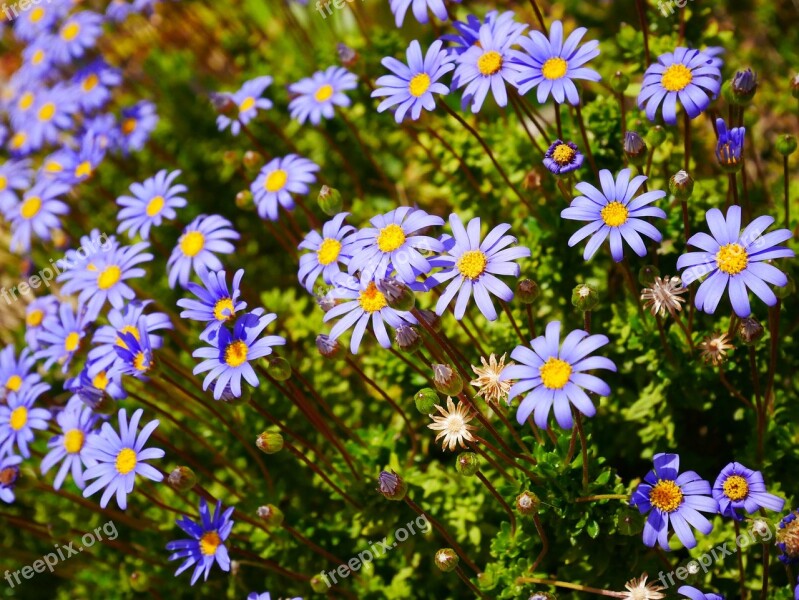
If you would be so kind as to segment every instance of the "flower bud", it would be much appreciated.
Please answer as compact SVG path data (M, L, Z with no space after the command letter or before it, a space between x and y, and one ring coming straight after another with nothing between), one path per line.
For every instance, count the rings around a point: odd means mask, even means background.
M651 287L656 277L660 277L660 271L656 266L652 265L645 265L639 270L638 275L638 280L641 285L645 287Z
M658 147L663 144L666 139L667 135L666 131L661 125L656 125L649 129L646 134L646 140L649 146L650 146L654 149Z
M396 343L402 352L412 353L419 349L422 344L422 339L416 327L403 325L396 329L395 334Z
M793 135L785 134L779 137L776 143L776 148L779 153L785 157L789 156L795 152L797 148L797 140Z
M257 508L256 515L269 527L280 527L284 521L284 515L280 509L274 505L268 504Z
M526 191L530 191L539 189L541 187L542 179L540 171L537 169L530 169L525 176L522 182L522 188Z
M228 384L223 391L221 395L220 400L227 403L232 406L240 406L249 403L251 396L251 388L248 386L242 386L240 395L236 396L233 392L229 384Z
M732 102L741 106L746 106L751 104L757 90L758 86L757 74L750 68L737 71L731 82L731 92Z
M537 495L529 491L524 491L516 497L516 510L523 515L532 515L537 513L540 505L540 500Z
M441 327L441 321L440 317L433 312L428 310L420 309L417 312L419 317L421 321L436 332L440 331Z
M336 189L323 184L320 190L317 199L320 208L327 216L334 216L342 211L343 203L340 192Z
M787 285L780 287L775 286L772 288L774 293L778 298L783 299L787 297L792 294L795 290L795 282L791 275L786 274L787 280Z
M746 345L753 345L763 337L764 333L764 329L757 319L752 317L742 318L738 327L738 338Z
M448 396L456 396L461 393L463 386L463 382L460 376L448 365L440 364L433 365L434 380L433 382L435 387L439 392Z
M629 77L621 71L616 71L611 80L611 86L615 92L620 93L620 94L625 92L629 85L630 81Z
M412 290L404 283L394 278L386 278L382 279L377 279L375 283L378 290L384 295L389 307L399 311L409 311L413 309L415 304L415 296Z
M329 583L326 583L326 580L318 575L311 577L310 584L313 591L319 594L323 594L329 591L330 587L331 587Z
M378 478L379 487L377 489L386 499L394 501L400 501L405 498L407 491L407 487L404 481L393 470L390 472L386 471L382 471Z
M291 365L284 357L274 355L265 357L267 364L266 372L277 381L286 381L291 377L292 369Z
M343 43L338 43L336 47L337 56L342 65L350 70L357 62L359 57L356 51Z
M237 193L235 199L235 203L237 207L242 210L249 210L253 209L255 205L253 196L250 190L249 189L245 190L242 190Z
M457 568L459 561L459 557L453 549L449 548L442 548L437 551L435 555L435 564L442 572L451 572Z
M478 455L472 452L463 452L458 455L456 463L456 469L461 475L470 476L474 475L478 472L480 464Z
M433 412L434 407L439 404L439 398L435 390L428 388L424 388L415 393L414 400L417 410L422 414L428 415Z
M249 150L244 153L242 160L243 165L249 170L257 169L264 163L264 159L262 155L254 150Z
M192 489L195 485L197 481L196 475L191 468L184 466L179 466L172 470L168 476L167 481L170 487L171 487L178 492L186 492Z
M624 138L623 147L624 152L631 164L638 166L645 164L649 152L646 144L643 138L635 131L627 131Z
M222 93L211 93L210 99L213 106L217 113L231 117L233 117L238 112L238 108L236 104L233 100L230 94Z
M334 359L342 355L343 349L337 340L331 338L325 334L319 334L316 339L316 345L319 352L325 359Z
M238 163L239 159L239 153L234 150L228 150L223 153L223 162L229 165L234 165Z
M598 291L594 286L587 284L580 284L573 289L572 296L572 303L579 311L586 312L593 310L599 304L599 296Z
M791 88L793 97L799 99L799 73L792 78L791 83Z
M523 304L533 304L540 294L540 290L538 285L535 281L528 279L524 279L517 282L516 295Z
M140 593L147 592L150 588L150 580L148 575L144 571L136 570L131 573L128 580L131 588L134 592Z
M773 523L763 518L756 518L751 520L749 530L753 537L760 538L763 544L770 543L775 537L776 529Z
M681 170L671 177L669 181L669 192L676 198L681 201L687 201L692 195L694 187L694 180L686 171Z
M283 437L279 432L262 432L256 440L256 445L260 450L266 454L274 454L282 450L284 442Z

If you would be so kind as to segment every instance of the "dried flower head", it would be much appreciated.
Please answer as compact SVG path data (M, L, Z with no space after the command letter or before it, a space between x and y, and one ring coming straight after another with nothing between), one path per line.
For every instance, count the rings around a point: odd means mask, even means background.
M660 592L665 588L653 583L647 583L648 574L644 573L640 578L635 578L627 582L625 585L627 592L623 592L621 597L630 600L659 600L666 596Z
M644 303L644 307L650 310L653 315L659 314L662 318L668 310L668 314L674 315L675 311L680 311L682 307L680 304L686 301L681 296L689 290L683 286L679 277L659 277L657 276L653 279L651 287L642 289L641 299Z
M503 354L497 362L496 356L492 353L489 357L488 361L483 357L480 358L483 367L470 366L478 377L470 382L472 386L479 388L477 393L488 402L497 402L506 398L513 383L511 380L503 381L498 380L505 366L505 362L506 354ZM515 364L511 361L507 366Z
M705 338L699 345L701 352L701 356L705 362L711 363L713 366L717 366L723 362L726 358L727 351L735 347L729 343L730 340L726 333L716 333Z
M439 431L435 439L437 441L443 437L442 448L447 448L453 452L458 444L463 448L467 447L465 442L474 442L476 438L470 433L478 428L468 424L474 417L465 403L459 402L456 408L451 397L447 397L447 410L437 404L436 408L441 415L429 415L434 423L427 425L430 429Z

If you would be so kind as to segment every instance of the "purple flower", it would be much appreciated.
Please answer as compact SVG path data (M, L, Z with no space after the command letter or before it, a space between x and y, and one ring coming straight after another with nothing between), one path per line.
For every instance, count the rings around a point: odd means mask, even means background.
M295 206L292 194L299 194L306 195L309 191L309 184L316 183L316 176L319 166L312 161L296 154L290 154L284 157L275 158L262 167L257 177L251 185L251 191L260 217L274 221L278 221L278 207L282 206L287 210L292 210Z
M246 309L247 303L239 300L240 292L239 286L244 273L244 269L240 269L235 273L232 283L232 293L228 288L225 271L201 273L202 286L192 282L188 283L187 289L196 296L198 300L185 298L178 300L177 305L186 309L179 314L181 318L204 322L207 326L200 336L201 341L212 341L221 327L235 318L237 313Z
M318 71L311 77L289 85L288 90L297 96L289 103L290 116L303 124L310 119L312 124L318 125L322 118L331 119L334 115L334 106L348 107L352 102L343 92L357 88L357 76L341 67L332 66L323 71Z
M738 510L744 510L751 515L763 507L778 512L783 510L786 501L768 492L761 472L749 469L737 462L732 462L722 469L713 486L712 493L714 498L719 502L719 514L741 520Z
M584 156L573 142L565 142L559 139L553 142L545 154L543 163L554 175L564 175L579 169L582 165L584 160Z
M48 443L50 451L41 461L41 471L43 475L56 465L62 463L53 482L54 489L59 490L68 473L72 473L73 480L79 489L84 489L83 466L90 467L97 463L85 453L87 440L92 436L98 418L89 407L84 404L78 397L74 396L62 411L57 414L56 421L63 433L52 438Z
M133 196L120 196L116 201L121 208L117 217L120 223L117 230L119 234L126 231L131 239L138 234L145 240L149 239L150 227L155 226L160 226L164 219L173 219L177 216L175 209L185 207L188 201L181 195L188 191L187 187L182 184L173 185L174 180L182 174L180 170L169 172L161 170L154 176L147 179L141 183L135 183L130 186L130 190Z
M15 445L20 455L25 458L30 458L29 444L34 440L34 430L46 430L51 416L50 412L43 408L34 408L34 404L41 394L49 390L50 386L44 383L37 383L18 392L10 392L7 397L7 405L0 405L0 455L11 454Z
M445 21L448 19L448 13L445 5L444 0L390 0L390 8L395 17L396 27L401 27L403 23L408 8L411 8L414 16L418 22L424 24L428 23L428 9L440 20ZM462 0L452 0L459 3Z
M343 225L344 220L350 213L340 213L324 224L321 235L316 231L310 231L299 245L299 249L310 250L300 257L298 276L300 282L310 294L320 275L326 284L333 285L335 277L340 273L340 265L346 266L352 257L351 243L354 238L355 228L349 225Z
M211 270L216 271L222 270L223 266L214 253L221 253L228 254L234 252L235 248L229 240L236 240L240 237L227 219L216 215L200 215L186 227L176 246L173 250L167 265L169 272L169 285L173 288L178 281L184 288L187 284L193 268L196 272Z
M676 592L692 600L724 600L724 597L720 595L711 593L704 593L692 586L681 586Z
M239 90L231 94L223 94L223 97L234 104L237 114L234 119L222 113L217 118L217 126L220 131L224 131L228 126L232 133L235 137L239 134L242 125L246 125L256 116L259 109L264 110L270 109L273 105L271 100L261 97L266 88L272 83L272 78L267 75L245 82Z

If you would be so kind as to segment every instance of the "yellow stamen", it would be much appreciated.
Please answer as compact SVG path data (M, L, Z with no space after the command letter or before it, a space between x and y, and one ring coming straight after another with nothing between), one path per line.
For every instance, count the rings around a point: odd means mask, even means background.
M87 178L91 176L92 172L92 164L88 161L84 161L77 166L75 170L75 177L80 178Z
M325 238L317 251L317 259L320 265L326 266L333 263L337 260L342 247L341 242L333 238Z
M0 192L4 191L6 190L8 186L8 181L6 176L0 175Z
M153 217L159 214L163 208L165 204L165 199L159 195L152 198L148 203L146 207L146 215L149 217Z
M31 12L28 20L32 23L37 23L43 18L45 14L45 10L41 7L35 7Z
M60 34L63 40L67 41L71 41L75 39L80 32L80 25L74 21L65 25L61 30Z
M217 548L223 543L216 530L204 533L199 542L200 551L205 556L211 556L215 555Z
M567 144L560 144L553 150L552 158L556 163L562 166L570 164L576 155L576 151Z
M74 352L78 349L80 342L80 334L76 332L70 332L65 339L64 345L66 352Z
M461 275L470 280L476 279L484 273L488 260L486 254L479 250L470 250L463 253L457 261L456 266Z
M276 169L267 176L264 183L264 188L266 191L271 193L279 191L284 187L287 181L288 175L286 171L282 169Z
M137 327L132 325L128 325L118 330L117 335L116 345L123 348L127 348L127 346L123 339L122 340L121 334L127 333L132 335L137 341L141 341L140 335Z
M235 340L229 344L225 350L224 358L227 365L235 368L241 365L247 361L248 351L248 346L243 340Z
M567 61L559 57L554 57L547 60L542 67L542 73L543 77L549 80L556 80L561 78L568 72L568 65Z
M134 132L137 126L137 120L134 118L128 118L123 121L121 125L121 130L127 137Z
M26 424L28 420L28 411L26 407L20 406L12 411L10 415L10 419L9 423L12 430L17 431L21 430Z
M324 84L315 92L314 97L317 102L324 102L331 98L334 93L334 88L329 84Z
M107 375L106 371L100 371L92 380L92 385L96 388L103 391L106 389L109 381Z
M27 134L21 131L16 133L11 139L9 143L11 148L15 150L20 149L24 145L27 140Z
M569 381L572 370L571 365L565 361L551 356L540 368L539 373L545 388L558 390L564 388Z
M723 485L723 492L730 500L737 501L745 499L749 492L749 486L746 479L739 475L732 475L726 479Z
M375 282L371 282L367 285L366 289L360 292L358 300L360 306L366 313L371 313L379 311L388 306L386 298L377 288Z
M219 321L227 321L232 319L235 315L234 305L231 298L223 298L216 302L214 310L214 316Z
M122 272L119 266L115 265L110 265L104 269L97 279L98 288L102 290L106 290L112 287L120 280Z
M678 509L683 504L683 493L679 486L672 480L659 480L655 486L651 489L649 499L652 506L664 512L670 513Z
M669 66L664 72L661 77L661 84L667 91L674 92L682 91L690 84L693 79L693 75L690 69L681 63L676 63Z
M247 97L239 104L239 111L242 113L247 111L251 109L255 106L256 102L255 98L251 97Z
M629 213L628 209L618 201L613 201L606 205L601 212L601 217L606 225L613 227L618 227L627 222Z
M482 75L487 76L493 75L501 69L503 62L501 54L496 51L492 50L482 54L477 62L477 66Z
M139 351L134 358L133 365L136 370L140 372L145 373L149 371L152 368L152 364L144 353L145 352Z
M181 237L179 244L181 250L186 257L194 257L204 248L205 242L204 235L198 231L190 231Z
M98 85L99 81L99 77L95 74L91 73L84 79L81 86L83 91L87 93L91 91Z
M37 196L31 196L24 201L20 207L20 214L24 219L29 220L36 216L40 211L42 204L41 198Z
M33 105L35 98L34 94L30 90L21 95L18 104L18 108L24 111L29 109Z
M431 84L430 77L425 73L420 73L412 78L409 83L409 91L412 96L419 97L425 93L429 88Z
M732 243L723 246L719 249L715 257L718 269L729 275L736 275L745 270L748 265L749 260L747 251L744 247L737 243Z
M38 119L43 122L49 122L54 116L56 111L56 107L54 103L48 102L42 106L39 110L38 115Z
M115 463L116 470L120 474L125 475L133 471L137 464L137 456L135 451L130 448L124 448L118 453Z
M6 389L10 391L17 391L22 387L23 379L19 375L13 374L15 375L10 376L5 385Z
M64 434L63 443L67 453L74 454L80 452L83 447L85 437L83 432L78 429L73 429L68 431Z
M380 231L377 237L377 244L380 251L386 253L395 251L403 245L406 239L403 229L398 224L389 224Z
M44 312L38 309L32 309L26 317L26 324L30 327L34 328L40 326L43 320L44 316Z
M32 65L36 66L40 64L45 58L45 52L41 49L37 49L31 58Z

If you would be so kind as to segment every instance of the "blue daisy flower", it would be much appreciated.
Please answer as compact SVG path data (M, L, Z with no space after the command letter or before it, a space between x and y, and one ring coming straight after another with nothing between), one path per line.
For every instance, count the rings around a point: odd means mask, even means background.
M0 405L0 455L11 454L15 445L23 458L30 458L30 451L28 445L34 438L34 430L46 430L51 416L50 412L43 408L34 408L34 404L41 394L49 390L50 386L44 383L39 383L22 389L18 392L10 392L6 399L6 405Z
M564 41L562 21L554 21L549 28L549 38L537 31L531 31L528 36L519 37L518 43L525 51L511 50L512 60L521 66L515 81L522 95L537 87L537 101L543 104L551 94L556 103L563 103L567 100L574 107L580 103L579 93L573 80L601 81L601 77L596 71L583 65L599 55L599 43L596 39L579 45L588 29L582 27L575 30Z
M206 500L202 497L199 502L200 521L196 522L184 516L176 521L177 525L192 538L169 542L165 548L173 553L168 560L185 559L175 573L176 577L194 565L194 570L191 580L191 585L195 584L202 574L206 582L211 569L215 563L225 572L230 571L230 560L225 543L231 532L234 522L230 518L234 510L233 506L223 510L221 501L218 501L213 516L209 512Z
M659 453L653 457L654 469L648 472L631 497L631 505L637 507L641 514L649 513L643 532L643 542L648 547L654 547L657 542L663 550L670 551L668 539L670 524L678 538L688 550L698 545L691 527L706 535L712 531L714 525L699 511L714 514L718 513L718 502L711 497L711 485L696 473L690 470L679 475L679 458L678 454Z
M8 92L10 95L6 109L8 110L11 124L14 130L19 130L24 128L33 117L40 94L45 94L47 89L43 87L40 81L31 76L27 76L17 83L16 81L14 86L9 88Z
M31 238L34 233L40 240L50 241L52 231L60 227L59 215L66 215L69 211L69 206L57 198L69 192L70 188L63 184L44 182L38 182L24 194L21 202L11 216L11 229L12 233L11 244L12 251L29 252L31 245Z
M551 144L544 156L543 163L549 171L556 175L564 175L577 170L581 167L584 161L584 156L574 142L565 142L559 139Z
M735 127L729 130L726 123L721 117L716 120L718 139L715 152L720 165L727 171L732 172L737 172L743 167L743 153L746 129L745 127Z
M310 77L301 80L288 86L289 91L296 96L289 103L290 116L303 124L309 119L313 125L318 125L323 117L327 119L333 118L335 106L350 107L351 101L344 92L357 88L357 76L342 67L332 66L323 71L319 71Z
M479 218L472 219L465 228L458 215L453 213L448 217L453 236L452 242L446 250L447 254L437 257L439 264L444 269L430 278L436 285L445 282L449 283L437 302L435 310L438 315L443 314L457 293L458 295L454 311L454 317L458 320L463 318L469 299L473 296L480 311L490 321L496 320L497 314L489 295L493 295L508 303L514 295L511 289L495 275L519 276L520 268L514 261L531 255L530 249L523 246L507 248L518 241L514 236L504 235L510 228L509 224L498 225L481 241L480 229L481 223Z
M332 328L329 336L330 340L335 340L354 325L350 346L351 352L357 354L362 338L367 326L371 320L373 333L381 346L388 349L392 344L386 329L385 323L394 328L418 322L408 311L399 311L390 307L383 293L379 291L374 281L364 281L342 274L336 279L334 292L336 300L344 301L326 312L324 321L327 322L338 317L342 317Z
M452 24L458 33L441 35L441 39L455 44L448 49L452 53L458 55L462 54L470 48L479 43L479 35L480 29L483 24L488 24L492 29L511 23L515 31L515 35L519 35L525 30L527 26L521 23L515 22L515 14L511 11L507 11L500 14L497 10L493 10L486 13L484 21L471 14L467 15L467 22L455 21Z
M74 88L61 84L57 84L52 88L39 94L31 116L29 133L31 146L37 148L45 144L55 144L58 140L61 132L73 128L73 116L78 110Z
M438 19L444 21L449 20L447 9L443 0L390 0L390 8L395 17L395 22L397 27L401 27L408 9L411 8L414 16L418 22L424 24L429 23L428 10L432 12ZM461 2L461 0L452 0L455 2Z
M762 473L758 471L754 471L737 462L732 462L722 469L713 486L712 495L718 501L720 514L738 520L742 518L737 510L744 510L751 515L762 508L779 512L783 510L786 501L773 494L768 493Z
M560 344L561 323L556 320L547 324L545 334L529 342L532 349L518 345L510 355L518 364L505 367L500 377L500 381L516 380L508 394L509 404L517 395L526 394L517 410L516 419L522 425L533 413L536 426L547 429L550 410L554 410L556 421L561 428L570 429L573 425L571 405L588 418L594 416L596 410L586 391L602 396L609 396L611 390L607 383L597 377L585 372L596 369L604 369L616 372L616 366L609 358L589 355L610 341L603 335L592 335L582 330L572 330Z
M191 282L187 284L187 289L196 296L198 300L185 298L177 301L177 305L185 310L180 313L181 318L198 321L208 324L200 336L201 341L212 341L221 327L235 318L237 313L246 309L246 302L239 300L240 292L239 286L244 273L244 269L239 269L234 275L232 283L232 293L227 283L225 271L200 273L201 285Z
M58 56L55 49L57 46L57 40L56 36L50 33L43 33L22 50L22 55L23 63L20 68L25 74L42 80L49 79L57 63Z
M27 346L31 351L35 351L39 349L39 335L42 330L42 325L45 319L49 316L54 315L58 312L59 301L55 296L49 295L36 299L27 305L25 319L26 328L25 333L25 342Z
M121 134L116 125L116 118L113 114L107 113L103 113L86 118L83 124L85 133L91 132L100 148L109 151L118 149Z
M789 282L786 275L768 262L774 259L795 257L791 249L778 245L793 237L789 229L781 229L762 235L775 219L767 215L758 217L741 231L741 206L733 205L727 211L726 219L719 209L713 208L706 212L706 219L712 235L701 232L694 235L688 240L688 245L699 248L703 252L688 252L678 258L677 269L684 269L681 278L686 287L703 276L709 275L700 285L695 298L695 304L698 309L710 314L714 313L722 296L729 285L729 296L734 312L741 318L748 317L751 313L748 291L752 292L766 304L773 307L778 300L767 284L783 287Z
M316 231L309 232L297 248L310 251L300 256L298 276L300 282L309 293L313 293L313 288L320 275L326 284L333 285L335 277L340 273L340 265L346 266L352 257L351 243L354 239L355 228L349 225L343 225L344 220L350 213L340 213L324 224L321 235Z
M217 118L218 130L223 131L229 127L234 136L238 135L241 129L241 125L246 125L256 116L259 110L268 110L274 105L270 99L261 97L265 90L272 82L272 78L268 76L262 76L246 82L237 92L224 95L225 99L234 104L236 113L235 119L221 113Z
M369 282L377 274L383 277L389 275L393 266L403 283L413 283L419 273L428 274L432 268L428 260L418 251L433 252L441 252L445 249L440 241L432 237L418 234L421 230L444 224L442 217L431 215L422 210L409 207L400 207L387 213L373 217L370 221L371 227L360 229L351 243L350 253L352 257L349 262L348 269L350 275L360 271L361 280Z
M271 596L269 592L265 592L260 594L256 592L252 592L248 595L247 600L271 600ZM286 599L289 600L303 600L299 597L296 597L292 599Z
M306 195L309 191L309 185L316 182L316 173L320 167L312 161L296 154L290 154L284 157L274 158L263 167L251 185L251 191L260 217L274 221L278 221L278 205L282 206L287 210L292 210L295 205L291 194L299 194Z
M118 335L122 343L114 347L118 360L114 362L109 374L115 376L119 374L132 376L137 379L147 381L147 376L155 366L155 358L152 346L150 344L150 337L146 332L144 320L140 319L135 332L123 332Z
M88 235L81 236L78 248L67 250L63 258L57 262L62 272L57 276L57 281L62 284L61 292L69 296L80 292L81 288L78 282L86 271L96 274L96 267L97 253L114 251L120 246L113 235L109 237L95 229Z
M27 122L14 131L8 142L7 147L10 155L15 158L22 158L28 156L32 153L40 148L40 146L35 146L29 133L31 122Z
M0 398L4 398L11 392L19 392L40 382L42 378L33 370L36 360L29 348L23 348L17 360L14 346L9 345L0 352Z
M423 58L419 41L413 40L406 51L408 66L392 57L386 57L380 62L395 75L384 75L377 79L376 84L379 88L372 92L371 97L389 96L378 105L377 111L382 112L391 107L396 106L394 117L397 123L401 123L406 114L410 111L411 120L417 120L420 116L423 108L431 112L435 107L435 99L433 94L447 95L450 91L448 87L438 81L443 75L453 70L455 66L452 62L456 57L442 48L443 42L438 40L433 43Z
M211 383L216 381L213 394L215 400L219 400L227 385L235 397L241 397L241 381L243 377L253 388L258 386L258 378L250 362L271 354L273 346L285 344L286 339L274 335L258 338L265 328L277 318L273 313L264 314L262 308L241 316L237 319L232 332L226 328L220 328L215 340L210 342L213 346L196 349L191 356L207 359L194 367L193 374L208 372L203 382L203 389L207 390Z
M705 593L692 586L681 586L677 591L677 593L692 600L725 600L724 597L718 594L710 593Z
M78 70L73 77L73 81L78 92L77 100L82 110L88 112L100 109L111 99L111 88L118 86L122 83L122 76L119 70L110 66L103 59L97 59L86 66Z
M215 255L215 253L229 254L235 252L235 246L227 240L238 240L240 236L233 228L229 220L217 215L200 215L185 228L176 246L171 253L167 266L169 273L169 284L173 289L178 282L185 288L193 268L198 274L201 270L210 271L218 271L223 269L223 265Z
M148 439L159 424L158 420L149 421L137 434L139 422L144 411L140 408L134 412L128 425L126 409L121 409L118 414L119 424L119 434L115 431L109 423L104 423L99 432L88 440L84 452L86 457L97 463L87 468L83 475L85 481L94 480L83 492L83 497L87 498L104 488L100 503L101 508L106 508L111 497L115 495L118 507L122 510L127 509L127 495L133 491L136 474L159 483L163 480L163 474L150 465L146 461L162 458L166 454L163 450L155 448L143 448Z
M69 472L79 489L84 490L83 467L91 467L97 463L86 454L86 445L92 435L98 419L91 409L74 396L66 407L56 415L56 421L61 430L61 434L53 437L48 443L49 453L42 459L40 467L43 476L57 464L61 464L53 483L54 489L59 490Z
M611 254L614 261L619 262L624 259L623 239L640 258L646 255L647 249L639 234L643 234L656 242L660 242L662 237L659 231L643 218L647 217L666 218L665 212L657 207L650 207L649 204L665 197L666 192L658 190L649 191L635 198L635 194L647 179L643 174L630 179L631 169L622 169L615 179L609 170L600 170L601 191L587 182L578 183L575 188L584 195L574 198L569 207L561 211L561 216L566 219L590 222L579 230L569 238L568 246L572 247L588 236L592 236L587 244L583 255L585 260L589 260L596 252L605 240L609 238Z
M90 359L77 377L68 379L63 387L74 394L73 398L76 397L86 405L93 410L97 410L107 397L116 400L122 400L128 396L122 384L122 377L123 373L112 365L108 370L97 370ZM95 375L90 375L93 371Z
M32 42L42 34L50 30L60 18L67 14L70 7L70 2L55 2L49 1L45 3L40 2L28 10L20 11L14 22L14 36L21 41L28 42Z
M102 33L103 17L91 11L80 11L69 16L62 23L57 33L55 50L59 61L63 64L68 63L83 56L87 50L94 47L97 39Z
M36 351L34 356L37 360L45 359L44 368L49 369L55 361L63 362L62 371L66 372L73 356L79 349L89 323L82 306L78 306L77 315L68 302L62 302L59 307L58 314L49 316L44 319L39 339L41 349Z
M136 104L122 110L121 122L119 129L118 144L123 153L127 154L131 151L140 151L144 146L158 122L158 117L155 105L148 101L141 101Z
M121 208L118 214L117 218L120 223L117 230L118 234L127 231L130 238L140 235L144 240L148 240L151 226L159 227L164 219L173 219L177 216L175 209L186 207L187 201L182 195L189 190L184 184L173 185L174 180L181 174L180 170L169 172L162 170L142 183L135 183L130 186L130 190L133 196L120 196L116 201Z
M675 125L677 121L676 109L678 100L690 119L694 119L705 110L720 91L722 81L719 67L712 64L712 57L698 50L679 47L672 53L666 53L658 57L658 62L649 66L645 73L642 87L638 97L638 108L645 109L648 120L655 122L661 106L663 120L670 125Z
M76 149L65 147L49 156L44 162L40 170L41 177L70 186L74 186L87 180L93 175L95 170L105 157L105 150L93 132L89 131L83 134L80 140L80 146Z
M13 210L18 207L20 201L17 192L29 189L31 185L33 176L30 160L25 159L21 160L9 160L3 163L0 167L0 212L9 219Z

